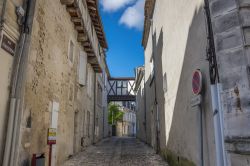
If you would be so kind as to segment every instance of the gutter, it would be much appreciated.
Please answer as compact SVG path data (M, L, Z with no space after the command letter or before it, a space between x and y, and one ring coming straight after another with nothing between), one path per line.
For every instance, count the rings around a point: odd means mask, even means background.
M93 127L94 125L93 132L93 142L95 145L95 138L96 124L96 73L94 73L94 116Z
M146 107L147 109L146 103L147 99L146 101L146 93L147 95L146 90L146 84L145 71L144 72L144 79L143 77L144 81L144 110L145 112L144 117L145 123L144 121L145 125L144 124L145 132L145 140L147 143L147 111Z

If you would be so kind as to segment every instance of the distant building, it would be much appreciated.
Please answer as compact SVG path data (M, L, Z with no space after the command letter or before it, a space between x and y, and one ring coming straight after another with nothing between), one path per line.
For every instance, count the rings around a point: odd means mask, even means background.
M135 102L112 102L118 105L121 112L122 111L124 114L122 120L117 122L116 127L116 136L122 137L123 136L135 137L136 135L136 117L135 106Z

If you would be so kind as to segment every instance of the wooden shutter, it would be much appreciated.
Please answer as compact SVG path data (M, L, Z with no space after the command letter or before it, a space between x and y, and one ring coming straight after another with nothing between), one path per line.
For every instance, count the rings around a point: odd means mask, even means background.
M87 85L86 84L86 77L87 61L87 57L85 52L83 51L80 52L79 63L79 72L78 70L79 76L79 84L83 86Z

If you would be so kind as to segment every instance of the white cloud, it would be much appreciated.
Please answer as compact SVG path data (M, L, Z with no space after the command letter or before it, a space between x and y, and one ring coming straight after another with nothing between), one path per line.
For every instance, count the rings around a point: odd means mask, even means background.
M122 24L123 24L130 28L135 28L141 30L143 29L144 17L144 8L145 0L138 0L135 5L132 6L127 8L124 12L120 19L119 23Z
M113 12L118 10L136 1L137 0L102 0L100 1L104 11Z

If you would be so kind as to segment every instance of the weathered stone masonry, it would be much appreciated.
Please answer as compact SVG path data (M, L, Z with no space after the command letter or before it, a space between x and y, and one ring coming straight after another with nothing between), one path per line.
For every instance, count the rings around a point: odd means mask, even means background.
M220 80L221 80L223 90L222 95L224 115L225 138L228 161L230 165L248 165L250 157L246 155L250 152L249 148L250 125L249 121L250 109L249 98L250 100L249 90L250 86L249 79L249 62L250 51L249 47L250 31L250 1L246 0L219 0L210 2L210 9L212 16L212 20L214 29L215 43L218 62Z

